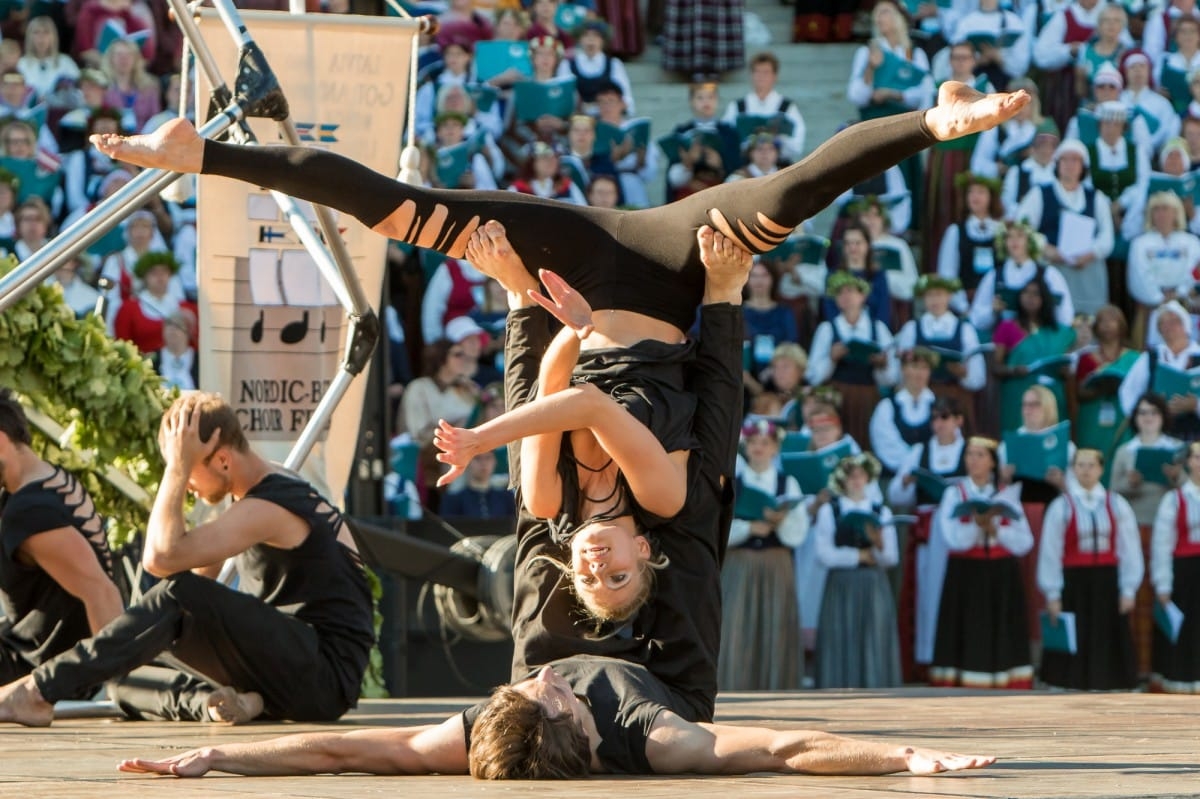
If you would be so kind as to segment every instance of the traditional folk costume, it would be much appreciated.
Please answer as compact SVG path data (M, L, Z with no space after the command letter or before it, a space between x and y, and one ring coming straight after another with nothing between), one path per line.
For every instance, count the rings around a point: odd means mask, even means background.
M1169 594L1172 602L1183 612L1183 619L1177 641L1173 644L1156 623L1154 632L1152 662L1152 685L1172 693L1200 693L1200 488L1190 479L1183 486L1164 495L1156 515L1151 539L1150 578L1156 595Z
M1142 581L1144 566L1136 519L1128 502L1121 496L1105 490L1101 484L1088 491L1077 485L1052 502L1044 516L1038 555L1037 583L1047 601L1061 601L1063 611L1076 614L1077 653L1042 650L1041 679L1051 685L1086 690L1132 689L1138 681L1129 615L1119 613L1118 598L1133 599Z

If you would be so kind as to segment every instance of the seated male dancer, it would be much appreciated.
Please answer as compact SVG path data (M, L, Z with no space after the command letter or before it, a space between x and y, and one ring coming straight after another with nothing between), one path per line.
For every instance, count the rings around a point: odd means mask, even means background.
M143 562L147 570L163 579L140 600L88 639L34 669L30 676L0 688L0 720L41 727L52 723L54 701L77 695L81 688L119 679L114 698L129 716L184 720L244 721L259 715L281 719L332 721L355 705L373 638L372 604L364 571L339 512L306 482L274 466L251 450L234 410L216 394L196 394L178 398L164 416L158 437L166 465L148 524ZM216 519L189 531L182 510L188 489L210 504L232 496L236 501ZM236 555L241 589L233 591L213 580L225 560ZM190 673L146 665L168 653Z
M7 389L0 389L0 600L5 618L0 625L0 682L7 683L28 675L33 669L97 631L123 611L122 597L112 579L112 560L102 520L85 488L70 473L39 458L32 449L29 423L23 409ZM88 685L66 699L86 699L96 687Z
M477 707L437 725L289 736L265 742L196 749L165 760L129 760L120 764L123 771L199 776L212 770L251 775L359 772L386 774L470 773L483 778L574 777L592 770L619 773L746 773L750 771L788 771L865 774L909 770L920 773L986 766L994 760L857 741L817 732L788 732L687 722L679 714L695 712L678 692L672 691L645 666L610 657L586 655L565 658L498 692L487 708ZM716 377L714 397L740 392L740 337L718 337L722 325L741 318L736 307L749 266L746 262L735 280L710 280L701 317L701 345L697 354L698 368ZM551 575L548 584L530 586L529 580L544 580L544 573L529 570L532 548L522 542L517 570L518 609L514 612L514 637L519 651L517 662L566 646L571 633L561 626L540 628L524 614L541 611L543 621L567 623L562 606L554 604L557 575ZM703 416L712 398L701 393L697 416L697 436L720 449L708 435L737 415L737 397L727 395L712 420ZM528 318L545 312L531 308L510 314L509 334L528 328L542 336ZM510 396L536 374L536 356L517 366L521 375L509 386ZM691 596L696 606L720 603L714 573L710 593ZM707 230L700 233L701 250L712 256L715 237ZM728 501L724 492L714 492L707 521L712 527L715 507ZM664 573L655 602L663 598L665 580L678 565L673 563ZM715 345L720 355L709 364L704 342ZM516 351L537 352L523 338ZM662 619L670 628L677 605ZM714 694L716 646L711 652ZM726 318L715 327L707 326L713 316ZM662 652L682 642L663 641ZM585 648L587 642L575 635L575 643ZM676 625L674 634L692 632ZM576 695L586 694L586 706Z

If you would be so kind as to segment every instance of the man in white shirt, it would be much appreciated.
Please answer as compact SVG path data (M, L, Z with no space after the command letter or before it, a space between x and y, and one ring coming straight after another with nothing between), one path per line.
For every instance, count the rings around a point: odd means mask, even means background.
M750 59L750 72L752 91L728 105L722 120L736 127L738 116L745 115L772 116L780 113L791 122L792 130L790 134L778 136L783 158L791 163L799 160L805 153L806 126L797 104L777 91L775 87L778 79L779 60L772 52L761 52Z

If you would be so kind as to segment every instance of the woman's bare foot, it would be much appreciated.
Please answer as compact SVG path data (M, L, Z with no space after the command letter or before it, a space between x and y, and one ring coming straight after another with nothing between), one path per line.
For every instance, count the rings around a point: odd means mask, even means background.
M8 684L0 688L0 722L10 722L32 727L49 727L53 720L53 704L43 698L32 676Z
M497 221L491 220L476 228L466 246L466 258L476 269L499 282L503 288L511 294L524 294L529 289L537 289L539 284L529 271L520 256L516 254L507 238L505 228Z
M123 136L115 134L98 134L90 136L90 141L102 152L114 159L143 167L186 173L199 173L203 163L204 140L189 121L179 118L167 122L150 135Z
M925 120L930 131L939 141L947 141L989 129L1015 116L1032 99L1025 90L1009 93L984 94L963 83L955 81L945 81L939 89L937 105L926 111Z
M210 720L234 725L246 723L258 717L263 712L264 704L261 695L256 692L239 693L232 686L226 686L217 689L210 694L207 701L207 709Z
M742 290L753 263L752 255L735 241L705 224L698 229L697 236L700 252L700 259L706 270L704 304L719 302L729 302L740 304Z

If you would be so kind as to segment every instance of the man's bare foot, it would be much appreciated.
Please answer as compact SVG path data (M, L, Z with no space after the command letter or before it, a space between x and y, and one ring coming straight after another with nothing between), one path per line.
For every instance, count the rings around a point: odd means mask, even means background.
M697 230L697 239L700 250L700 259L706 270L705 303L724 302L740 303L741 293L753 263L752 255L732 239L706 225Z
M938 140L946 141L989 129L1015 116L1032 99L1025 90L1009 93L984 94L963 83L955 81L945 81L939 89L937 105L925 112L925 121L930 131Z
M157 168L186 173L199 173L202 168L204 140L189 121L179 118L167 122L151 134L145 135L122 136L117 134L94 134L89 139L100 151L117 160L148 168Z
M466 258L476 269L498 281L505 290L511 294L524 294L529 289L537 289L539 285L537 280L531 275L523 261L513 248L507 238L505 228L497 221L491 220L476 228L466 246Z
M43 698L32 676L8 684L0 688L0 722L10 722L32 727L49 727L53 720L53 704Z
M261 695L256 692L239 693L232 687L226 686L217 689L210 694L207 701L207 709L210 720L230 724L242 724L253 720L263 713L264 704Z

